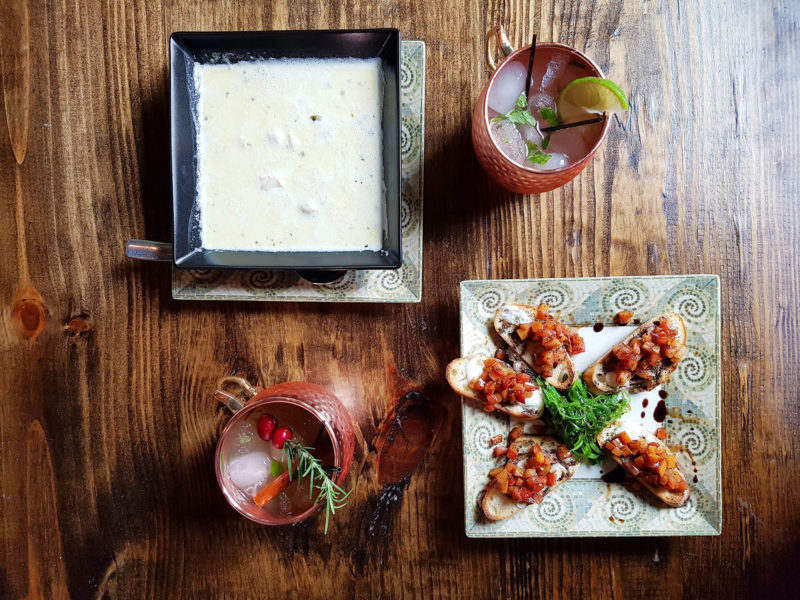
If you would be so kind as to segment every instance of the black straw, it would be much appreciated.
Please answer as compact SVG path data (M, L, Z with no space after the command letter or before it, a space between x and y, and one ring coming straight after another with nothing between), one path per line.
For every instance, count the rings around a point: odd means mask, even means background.
M549 133L560 130L578 126L593 124L603 122L605 119L605 115L603 116L591 119L552 126L544 128L541 128L541 132L545 133Z
M526 99L528 99L530 88L532 84L532 71L534 62L535 52L537 40L537 35L533 34L533 40L531 46L529 58L529 63L528 67L526 80L525 95Z

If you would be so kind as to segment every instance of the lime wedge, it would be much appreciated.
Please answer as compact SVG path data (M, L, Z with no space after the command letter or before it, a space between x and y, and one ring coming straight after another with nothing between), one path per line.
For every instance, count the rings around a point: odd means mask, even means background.
M594 77L585 77L573 80L562 89L557 100L558 115L562 123L567 123L582 120L597 114L619 112L628 110L628 104L626 96L620 87L611 80Z
M277 477L279 475L283 472L283 464L276 460L272 460L270 464L270 472L273 478Z

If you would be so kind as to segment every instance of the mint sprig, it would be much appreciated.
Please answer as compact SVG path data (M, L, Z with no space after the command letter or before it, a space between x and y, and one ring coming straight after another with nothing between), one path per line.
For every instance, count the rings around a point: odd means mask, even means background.
M536 144L525 140L528 150L527 160L532 163L536 164L543 165L547 163L552 156L543 152L542 152Z
M555 111L548 107L542 107L540 110L540 114L542 118L546 120L550 126L556 126L560 124L560 120L556 114Z
M507 120L515 124L537 126L538 124L537 120L527 108L527 102L525 93L523 91L517 99L515 108L505 114L501 113L496 117L492 119L492 122L498 122Z

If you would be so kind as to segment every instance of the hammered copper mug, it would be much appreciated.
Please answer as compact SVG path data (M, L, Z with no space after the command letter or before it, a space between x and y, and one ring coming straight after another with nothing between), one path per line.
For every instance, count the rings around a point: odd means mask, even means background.
M485 46L485 60L491 74L478 99L473 113L472 132L473 147L479 162L486 173L505 188L513 192L530 194L551 191L565 184L577 176L590 162L605 138L610 125L610 119L605 120L600 135L584 157L577 161L560 168L545 170L520 165L503 154L490 135L490 119L487 99L500 72L515 59L520 59L527 65L530 53L530 45L514 51L502 27L493 27L487 31ZM537 59L540 51L561 52L569 56L569 60L577 62L592 76L603 78L603 72L594 62L582 53L575 49L560 43L537 43ZM504 57L498 66L495 61L494 55L499 48Z

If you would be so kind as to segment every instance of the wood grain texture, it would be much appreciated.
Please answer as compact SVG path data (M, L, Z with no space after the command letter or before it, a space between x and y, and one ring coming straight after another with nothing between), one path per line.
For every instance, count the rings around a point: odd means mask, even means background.
M362 0L351 2L118 2L15 0L3 8L0 41L4 117L0 122L0 598L79 597L262 597L269 592L293 597L470 598L621 598L658 591L666 598L793 596L800 559L800 494L797 484L800 370L800 259L800 143L796 122L800 104L800 8L791 2L622 2L457 0L440 4ZM424 300L418 306L184 303L170 300L168 268L125 261L121 248L127 238L169 239L170 225L166 40L177 30L362 27L399 26L406 38L427 41ZM462 279L652 274L717 272L722 280L724 524L719 538L604 540L469 540L464 536L459 403L443 382L444 365L458 352L458 284ZM331 389L349 408L367 445L352 498L325 537L318 519L290 528L264 528L238 517L218 491L212 467L214 446L227 416L210 398L217 377L236 372L262 384L305 378ZM484 176L471 150L470 112L487 75L481 62L485 29L502 22L517 47L537 33L541 41L562 41L585 51L630 94L631 106L584 174L559 190L537 196L510 195ZM374 440L398 392L392 364L434 401L440 420L428 452L409 478L380 484ZM22 335L13 315L19 292L33 288L43 304L44 330L33 340Z

